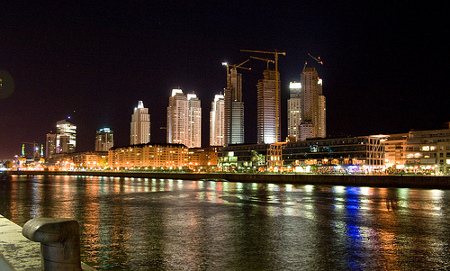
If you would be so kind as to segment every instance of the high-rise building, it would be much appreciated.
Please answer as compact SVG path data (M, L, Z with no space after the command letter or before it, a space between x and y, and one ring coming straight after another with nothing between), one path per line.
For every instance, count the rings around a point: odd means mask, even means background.
M319 92L319 108L318 113L319 111L318 118L318 134L317 136L321 138L325 138L326 136L326 99L322 91L322 79L319 78L318 82Z
M75 152L76 144L76 131L77 127L71 123L66 120L60 120L62 121L58 121L56 126L57 128L57 141L56 139L57 144L56 145L57 153L71 153Z
M280 88L279 73L273 70L265 70L263 73L264 79L258 80L257 87L257 143L264 143L269 144L280 141L280 125L279 127L280 119L280 95L276 93Z
M290 87L289 85L290 93L290 97L287 102L287 106L288 114L287 113L288 121L288 137L292 137L298 139L300 138L301 113L301 99L302 101L301 83L294 82L290 82Z
M224 135L224 96L221 94L216 94L213 101L211 105L210 120L210 146L225 146Z
M62 120L57 122L56 127L56 133L51 133L47 134L46 147L46 157L51 158L53 154L58 153L71 153L75 152L76 144L76 131L77 127L71 123L66 120Z
M319 77L315 68L311 67L312 68L305 68L301 74L301 82L303 89L301 113L302 121L300 127L300 140L305 140L309 138L321 137L322 138L326 137L326 101L322 91L322 81Z
M57 153L56 152L56 134L52 133L48 133L46 136L46 158L51 158L53 154Z
M178 144L182 144L187 141L187 129L188 125L187 120L188 108L187 99L181 89L173 89L171 96L169 99L169 105L167 108L167 143Z
M98 130L96 134L95 145L95 151L107 151L114 146L113 135L113 131L109 128L103 128Z
M149 142L151 137L150 130L150 115L148 112L148 108L145 108L142 101L138 101L138 106L134 108L134 111L132 115L132 120L130 124L130 145L141 144L145 144Z
M186 96L181 89L173 89L171 97L169 99L169 105L167 108L167 143L178 144L183 144L190 148L201 147L201 103L195 94L189 94Z
M244 104L242 98L242 74L237 72L237 70L235 67L230 69L227 75L227 86L224 91L224 139L226 145L233 144L240 144L244 143Z
M192 93L187 95L188 107L188 141L184 143L187 147L192 148L197 148L201 147L201 125L202 115L201 102L196 95L196 94Z

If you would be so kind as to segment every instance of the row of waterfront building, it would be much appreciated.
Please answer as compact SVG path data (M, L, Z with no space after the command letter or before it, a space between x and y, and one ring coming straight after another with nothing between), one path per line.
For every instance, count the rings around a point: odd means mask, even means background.
M405 133L385 135L376 135L352 137L328 138L314 138L298 141L294 139L283 142L251 144L232 144L223 147L189 148L183 144L171 143L156 144L152 143L113 147L107 151L75 153L62 153L53 155L45 164L48 169L70 170L77 169L87 170L91 169L106 170L176 170L246 172L292 172L337 174L354 173L364 174L371 173L401 174L406 173L442 175L450 175L450 127L444 129L420 131L413 130Z

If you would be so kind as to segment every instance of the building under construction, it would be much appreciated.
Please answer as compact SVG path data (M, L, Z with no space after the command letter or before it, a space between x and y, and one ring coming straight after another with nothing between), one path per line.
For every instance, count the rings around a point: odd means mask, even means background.
M263 73L263 79L260 79L257 84L257 143L264 143L269 144L281 141L280 140L280 126L276 124L280 124L280 101L281 95L277 95L277 92L280 88L279 72L272 70L265 70Z
M242 98L242 74L237 72L237 68L246 69L250 68L240 67L249 60L237 65L229 65L228 63L224 63L227 67L227 86L224 91L224 109L225 113L224 120L224 131L225 145L236 144L240 144L244 143L244 104Z

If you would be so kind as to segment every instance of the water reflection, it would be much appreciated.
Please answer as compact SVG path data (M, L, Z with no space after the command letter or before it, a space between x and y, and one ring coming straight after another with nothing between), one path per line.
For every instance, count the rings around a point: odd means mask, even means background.
M70 217L79 221L82 233L82 257L85 262L99 269L152 270L355 270L443 269L449 267L449 211L450 193L444 190L430 190L358 187L240 183L141 178L45 176L15 176L0 183L0 213L22 226L28 219L39 216L54 217Z

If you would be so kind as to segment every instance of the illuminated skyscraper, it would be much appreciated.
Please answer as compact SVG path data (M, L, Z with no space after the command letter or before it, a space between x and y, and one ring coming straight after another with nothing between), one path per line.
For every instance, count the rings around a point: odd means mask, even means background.
M183 144L190 148L201 147L201 103L195 94L189 94L186 96L181 89L173 89L171 97L169 99L169 105L167 108L167 143Z
M319 100L318 129L318 134L317 136L321 138L325 138L326 136L326 99L322 91L322 79L319 78L318 82L319 92Z
M287 113L288 121L288 137L293 137L299 140L300 136L301 114L301 106L302 94L301 83L291 82L289 87L290 89L290 97L287 102L287 106L288 114Z
M169 105L167 108L167 143L180 144L184 144L187 140L187 129L188 125L187 121L188 109L187 98L183 93L181 89L173 89L171 97L169 99Z
M224 135L224 96L220 94L216 94L214 100L211 105L210 120L210 146L225 146Z
M233 144L240 144L244 143L244 104L242 100L242 74L237 72L237 68L231 68L227 76L227 87L224 92L224 139L226 145Z
M57 122L56 129L56 134L47 134L47 147L46 145L47 153L46 153L48 159L52 154L57 153L71 153L75 152L76 144L76 131L77 127L66 120L62 120Z
M187 94L188 108L188 141L184 143L187 147L192 148L197 148L201 147L201 125L202 115L201 102L196 95L197 94L191 93L193 94Z
M280 95L275 94L277 90L276 85L278 82L278 89L280 89L280 80L276 81L279 76L275 70L265 70L263 73L264 79L258 80L257 87L257 143L264 143L269 144L280 141L280 131L276 132L280 127L277 128L277 123L280 123ZM276 100L278 96L278 103Z
M97 131L95 143L95 151L107 151L114 146L113 135L113 131L109 128L102 128Z
M321 137L322 138L326 137L326 100L322 93L322 81L319 77L315 68L305 68L301 74L301 83L303 87L303 92L301 114L302 122L300 126L300 141L309 138Z
M130 145L141 144L145 144L150 142L150 115L148 112L148 108L144 108L143 102L139 100L138 106L134 108L134 111L132 115L132 120L130 124Z

